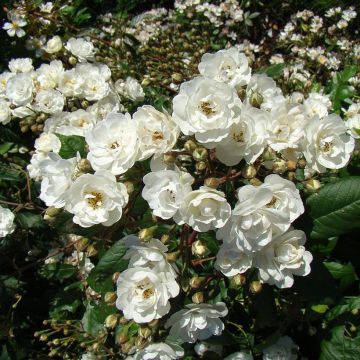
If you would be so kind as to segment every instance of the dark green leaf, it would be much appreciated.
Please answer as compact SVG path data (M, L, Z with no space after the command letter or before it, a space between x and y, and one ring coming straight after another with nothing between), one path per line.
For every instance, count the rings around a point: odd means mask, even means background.
M16 215L16 219L17 221L21 227L26 229L31 228L39 229L45 226L45 223L41 215L29 211L25 212L21 212Z
M82 319L82 324L85 331L90 334L94 336L98 336L99 332L105 329L104 326L104 322L107 316L115 312L114 307L109 307L108 305L104 304L97 305L93 305L89 302L86 307L86 310Z
M355 281L356 277L355 270L351 263L344 265L341 264L336 262L325 262L324 264L331 274L335 279L340 280L340 287L341 289L345 289Z
M80 153L81 157L86 157L86 153L85 148L86 145L85 138L81 136L71 135L73 136L66 136L59 134L57 134L61 142L61 148L59 154L62 158L67 159L71 158L76 157L78 151Z
M327 312L327 313L324 319L329 322L335 319L341 315L345 314L354 310L356 311L360 310L360 297L355 297L351 298L343 299L341 303L337 305Z
M335 183L325 185L318 193L313 195L308 198L307 203L311 209L310 214L314 221L314 226L311 235L314 239L318 239L327 238L339 235L360 227L360 177L353 176L343 178Z
M100 260L98 264L92 270L87 280L89 285L96 291L101 292L108 291L110 285L112 288L112 276L114 272L120 272L126 270L128 264L128 260L123 259L127 249L124 245L122 241L118 241L108 250Z
M57 262L54 263L46 264L41 268L40 272L42 276L48 279L52 279L55 278L61 280L68 278L75 274L76 270L76 267L70 264L65 264Z

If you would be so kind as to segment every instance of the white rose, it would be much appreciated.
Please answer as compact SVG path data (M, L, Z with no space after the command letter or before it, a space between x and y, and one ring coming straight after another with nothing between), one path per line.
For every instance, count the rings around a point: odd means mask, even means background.
M152 269L145 267L136 267L130 268L122 272L117 281L117 296L116 307L123 312L125 318L132 319L138 323L145 323L162 317L168 313L170 309L169 299L175 297L179 294L180 288L171 272L166 272L158 271L156 267Z
M40 89L46 89L44 90L51 89L57 87L59 81L64 72L64 70L62 62L58 60L54 60L47 64L43 64L36 70L37 80L38 81L40 85Z
M304 106L297 104L291 105L287 103L282 103L271 111L270 118L268 125L269 140L268 142L271 148L277 152L286 150L285 154L291 151L298 151L299 145L303 138L304 134L304 128L307 122L307 118L304 113ZM291 160L296 160L296 158L292 158Z
M50 53L48 54L53 54L58 52L62 49L63 45L62 41L60 36L54 36L48 40L44 48L45 52Z
M21 106L10 110L13 117L20 118L24 118L28 116L33 116L35 112L31 104L27 104L26 106Z
M194 181L194 179L189 173L178 170L159 170L161 171L150 172L143 177L143 181L145 185L142 192L142 197L148 202L150 207L153 211L154 215L164 219L169 219L175 215L179 208L185 196L192 191L191 185Z
M347 126L350 131L351 136L355 139L360 139L360 114L356 114L348 119L345 124Z
M253 74L246 90L246 102L250 104L254 105L252 100L255 96L257 99L257 104L260 108L265 110L270 111L285 101L285 99L280 88L276 86L275 81L271 78L265 75L261 74Z
M110 113L115 113L124 111L124 107L123 106L120 102L120 98L119 97L115 92L111 91L110 91L108 95L104 98L98 101L94 104L87 108L87 112L88 112L94 115L98 121L105 119Z
M171 150L176 143L179 133L179 129L169 114L158 111L153 107L149 105L145 105L141 107L133 114L133 118L137 125L139 140L139 160L145 160L153 155L157 157Z
M175 265L170 265L166 259L166 252L168 251L168 247L159 240L153 238L145 242L141 242L137 236L133 235L128 235L121 240L124 242L125 246L129 248L124 256L124 259L129 259L129 267L147 267L151 269L155 267L159 270L163 272L171 272L175 277L177 276L176 271L177 269Z
M60 150L61 146L61 142L58 137L54 134L48 133L43 132L40 136L40 137L35 140L35 144L34 146L37 151L48 152L53 152L58 153Z
M40 90L36 95L34 108L39 111L49 114L54 114L62 111L65 103L64 97L59 91L52 89L49 90Z
M227 136L232 125L240 115L241 107L241 102L233 88L226 84L202 77L197 78L181 84L179 94L173 98L173 116L174 120L179 126L182 132L186 135L195 135L196 139L210 148L213 147Z
M317 116L313 117L305 128L305 136L303 146L303 152L307 163L307 167L322 174L327 169L339 169L346 166L354 149L355 143L354 139L347 133L347 128L345 123L337 114L332 114L320 120Z
M77 158L67 159L63 159L55 153L49 153L49 159L42 161L40 166L42 175L41 190L39 197L48 206L53 206L57 208L61 208L65 206L66 192L70 187L73 181L73 176L77 163Z
M294 281L293 275L302 276L308 275L311 271L310 264L313 258L310 252L305 250L304 245L306 241L306 237L304 232L300 230L289 230L288 232L273 238L272 242L259 252L255 253L254 266L259 269L259 279L263 282L271 285L275 285L280 288L288 288L292 286Z
M241 87L249 83L251 76L251 69L249 66L247 57L236 48L234 47L225 50L221 50L213 54L206 53L202 56L201 61L198 66L199 72L202 76L221 82L227 83L234 87Z
M14 73L25 73L30 72L34 69L31 58L16 58L18 59L14 59L10 60L8 66L11 72Z
M72 135L85 136L87 132L93 129L97 122L95 116L89 112L82 109L80 109L73 112L66 114L64 118L64 124L58 127L58 133L66 135Z
M15 73L10 72L6 71L0 74L0 97L5 97L6 93L6 89L8 80L14 76L15 76Z
M129 98L134 101L141 101L145 98L145 94L141 85L136 79L131 77L127 77L126 81L121 80L117 80L115 83L115 88L118 93Z
M115 175L121 174L125 172L134 165L138 152L139 143L136 124L131 118L129 114L120 114L110 113L106 119L100 122L90 131L86 135L86 141L89 147L88 159L95 170L104 169L111 171Z
M108 74L106 70L110 71L107 66L102 67L90 64L77 64L76 71L79 77L83 79L82 86L82 96L86 99L90 101L100 100L108 95L110 90L110 87L107 81L108 79Z
M165 343L153 343L148 345L144 348L136 352L132 359L133 360L171 360L178 359L183 357L184 353L183 349L179 346L171 346Z
M299 348L293 341L289 336L285 336L278 339L276 343L268 347L263 350L263 360L294 360L298 359L298 352Z
M66 49L73 55L77 57L80 62L85 62L89 60L93 60L95 51L93 43L82 38L70 38L67 42L65 46Z
M304 100L305 113L306 113L309 118L311 118L316 115L321 119L328 115L328 111L331 107L332 105L329 96L318 93L309 93L308 98Z
M192 191L185 195L178 211L174 216L174 220L179 224L183 224L185 223L189 225L195 230L199 232L204 232L223 227L231 216L231 208L225 197L225 193L206 186L202 186L198 190Z
M179 311L172 315L167 321L165 325L166 328L171 327L169 335L184 342L194 343L198 340L204 340L214 335L219 336L224 329L224 324L219 318L228 315L228 310L225 304L221 302L214 304L215 305L202 303L200 304L189 304L185 306L185 309Z
M265 177L263 186L271 190L273 195L273 200L272 198L271 204L267 204L268 208L272 208L280 211L288 215L289 222L292 222L304 213L304 208L302 200L299 191L296 187L294 183L276 174L271 174Z
M238 189L238 201L232 211L231 218L225 226L217 231L217 238L224 240L225 243L234 244L240 249L249 252L256 251L268 244L271 240L274 233L277 234L282 233L288 229L290 225L289 215L273 208L274 196L272 190L265 186L260 186L246 185Z
M254 359L252 355L250 353L243 351L239 351L241 352L236 352L227 356L224 360L252 360ZM274 360L276 359L271 359Z
M42 177L41 166L41 164L44 160L49 159L49 153L47 153L40 151L41 152L36 152L33 154L29 164L27 166L27 170L31 179L33 179L36 181L40 181Z
M85 79L75 70L77 69L72 69L70 70L64 71L59 78L58 89L60 91L67 97L80 97L82 96L83 88L83 83Z
M230 277L246 272L252 265L252 256L239 249L235 244L224 243L220 248L216 256L215 269L221 271L225 276Z
M12 77L7 81L6 94L9 100L15 105L20 106L29 104L32 100L33 96L34 86L32 78L30 73L19 73Z
M243 159L252 164L262 153L266 147L268 134L267 128L269 121L269 117L268 112L248 106L244 106L242 110L241 115L231 127L230 127L228 136L216 146L216 157L223 163L228 166L232 166L238 164Z
M0 238L3 237L7 236L9 234L13 233L15 229L14 219L15 217L12 211L7 208L4 208L0 206Z
M5 99L1 99L0 97L0 123L4 125L7 124L11 121L11 114L10 105Z
M85 174L78 177L68 190L65 199L65 209L74 215L73 222L83 227L89 227L96 224L102 224L105 226L111 226L121 218L122 214L122 209L126 206L129 197L125 185L121 183L117 183L114 175L106 171L98 171L94 174Z

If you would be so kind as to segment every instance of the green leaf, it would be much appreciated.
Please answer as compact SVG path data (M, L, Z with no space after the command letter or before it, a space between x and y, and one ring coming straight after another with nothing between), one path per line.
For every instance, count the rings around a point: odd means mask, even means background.
M71 158L76 157L78 151L80 153L81 157L86 157L86 153L85 148L86 144L85 139L84 137L75 135L69 136L65 136L60 134L56 134L59 138L61 142L61 148L59 152L59 154L62 158L67 159Z
M324 314L329 308L329 306L327 305L321 304L317 304L319 305L315 305L311 306L311 310L320 314Z
M4 155L5 154L10 150L13 145L13 143L11 142L3 142L5 143L0 144L0 155Z
M314 194L308 198L307 203L311 207L310 215L314 220L314 224L311 237L315 239L322 239L340 235L349 231L360 227L360 177L356 176L343 178L335 183L325 185L318 193Z
M321 351L320 360L355 360L360 359L360 336L359 332L353 339L345 335L345 326L337 326L331 330L330 339L324 339L321 344Z
M25 212L21 212L16 215L16 219L20 226L21 227L27 229L32 228L39 229L44 227L45 226L45 222L40 214L36 214L32 212L28 211L23 211Z
M86 310L82 319L82 324L85 331L90 334L94 336L98 336L101 331L105 330L104 323L106 317L116 311L114 308L104 304L97 305L93 305L89 302L86 307Z
M70 277L75 274L76 270L76 267L70 264L65 264L56 262L56 263L45 264L41 269L40 272L42 276L48 279L56 278L60 280L62 280Z
M344 265L341 264L336 262L324 262L325 267L328 269L331 274L335 279L340 280L340 287L343 291L345 289L355 281L356 277L355 270L352 264L351 263Z
M354 311L357 313L360 309L360 297L353 297L351 298L343 299L341 303L330 310L327 313L324 319L329 322L335 319L344 314Z
M274 64L267 67L259 70L260 73L265 73L267 76L274 77L280 76L282 72L286 65L285 63L282 63L278 64Z
M93 268L87 280L89 285L97 292L102 292L111 290L112 286L112 277L113 273L123 271L127 268L128 264L128 260L123 259L127 249L122 241L118 241L108 250L100 260L98 264Z

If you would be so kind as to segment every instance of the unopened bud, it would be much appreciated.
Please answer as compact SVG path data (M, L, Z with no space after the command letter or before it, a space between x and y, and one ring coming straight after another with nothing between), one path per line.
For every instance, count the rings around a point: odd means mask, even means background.
M197 162L195 166L197 171L200 172L201 172L205 171L207 167L207 163L204 161L201 161Z
M352 332L356 332L357 330L357 328L353 323L350 328L351 333Z
M93 352L97 352L100 348L100 344L96 342L91 346L91 348Z
M250 285L250 291L254 294L261 292L262 288L262 285L260 281L252 281Z
M355 309L357 308L353 309L352 308L351 313L354 315L358 315L359 311L359 309Z
M253 107L260 108L260 107L264 100L262 95L259 92L255 91L251 94L250 99L250 103Z
M118 322L118 316L115 314L111 314L107 316L105 320L105 324L106 328L110 329L114 329Z
M121 350L124 354L128 354L134 347L134 341L128 341L124 343L121 346Z
M236 286L238 287L243 286L246 282L246 276L242 274L237 274L231 278L231 283Z
M287 174L287 179L293 182L297 181L296 180L296 173L292 171L289 171Z
M57 349L54 349L50 351L48 355L50 357L55 357L58 353Z
M308 191L313 192L315 192L319 190L321 186L321 184L319 180L314 179L310 179L306 181L305 182L305 187Z
M74 65L77 63L77 59L73 56L70 56L68 60L69 64Z
M127 193L129 194L133 193L135 189L134 184L132 182L128 181L127 181L125 182L124 183L125 187L126 185Z
M89 247L88 245L88 249L87 247L86 253L88 257L92 257L96 255L98 252L94 245L90 245Z
M242 101L245 99L246 95L246 88L244 87L238 87L240 88L236 88L237 92L237 93L239 97Z
M195 292L197 293L193 294L192 299L193 303L198 304L205 302L204 301L204 296L203 292Z
M174 251L176 252L166 253L166 260L171 263L177 262L176 261L179 254L179 252L178 251Z
M192 155L194 159L194 160L198 161L202 161L206 160L208 156L208 152L206 148L202 147L198 147L193 151Z
M274 160L272 169L274 173L278 174L282 174L287 171L286 161L282 159L279 159L275 161Z
M144 86L148 86L151 82L149 78L146 78L142 80L141 85Z
M46 215L49 217L54 217L59 214L62 210L54 207L48 207L45 212L45 216Z
M75 239L73 240L74 244L75 247L78 252L82 252L88 245L89 243L89 239L84 237L79 237L76 235L75 234Z
M200 240L196 240L195 243L194 241L191 248L193 256L194 255L196 255L200 257L204 256L208 251L208 249L205 243Z
M198 146L198 145L194 140L190 139L186 141L184 145L184 148L188 151L192 153L194 152L194 151Z
M172 77L173 81L177 83L181 83L183 81L183 77L182 74L178 73L174 73L173 75L172 73Z
M196 289L201 287L205 280L205 277L201 277L195 276L191 278L189 284L191 288Z
M117 298L117 296L115 292L106 292L104 296L104 299L105 303L110 304L112 304L116 302Z
M212 177L210 178L205 179L204 184L205 185L212 188L216 189L220 184L221 183L220 179Z
M289 160L286 162L287 168L289 171L295 171L297 167L297 162L292 160Z
M314 336L317 332L317 331L316 327L312 326L309 326L308 331L308 332L310 336Z
M152 332L150 328L146 327L140 327L139 332L138 330L138 335L143 338L146 339L150 336L151 336Z
M298 168L303 169L306 167L306 160L304 159L300 159L297 164Z
M80 161L79 159L78 166L77 164L79 170L84 173L91 171L92 168L90 163L89 160L85 159L81 159Z
M43 342L47 341L48 337L46 334L42 334L40 337L40 341L44 341Z
M151 321L147 324L149 326L147 327L154 328L158 327L158 326L160 322L158 319L155 319Z
M162 235L160 240L161 240L162 243L166 245L167 244L168 244L170 240L170 236L167 234L163 234L165 235Z
M85 109L87 109L88 108L90 104L89 105L89 101L86 100L82 100L81 102L81 106Z
M174 164L176 160L176 156L175 156L172 154L164 154L163 157L163 161L166 165L170 165Z
M129 319L128 319L123 316L119 319L119 323L123 325L127 324L129 321Z
M249 181L251 185L255 186L259 186L263 184L258 178L251 178L253 179L249 179L251 180Z
M139 231L138 236L141 241L147 241L153 238L154 233L157 228L157 226L156 225L149 228L145 228Z
M242 176L247 179L251 179L255 177L257 173L257 169L252 165L246 165L242 170Z
M112 279L113 283L116 283L120 275L120 272L115 272L112 277Z
M60 343L60 339L57 338L53 340L52 343L53 345L58 346Z
M262 156L265 162L266 161L271 161L276 159L276 153L272 148L268 147L267 147L264 152Z

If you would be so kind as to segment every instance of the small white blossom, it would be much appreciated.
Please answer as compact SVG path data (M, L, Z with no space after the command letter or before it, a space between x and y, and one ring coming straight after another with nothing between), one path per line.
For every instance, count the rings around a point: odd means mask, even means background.
M316 93L310 93L307 99L304 100L305 113L311 118L316 115L318 115L320 119L321 119L328 115L328 111L331 107L331 102L328 95L324 95L319 93L314 92Z
M11 22L5 22L2 28L7 31L7 32L10 37L14 37L15 35L20 38L26 35L25 31L21 28L27 25L27 22L21 17L17 14L13 12L9 12L8 14L8 18Z
M65 200L65 209L74 215L73 222L83 227L89 227L96 224L102 224L105 226L111 226L121 218L122 214L122 209L126 206L129 197L125 185L117 182L115 176L106 171L98 171L93 174L84 174L77 178L66 193Z
M181 84L179 94L173 98L173 118L185 135L195 135L196 139L210 148L215 146L215 144L226 138L231 126L240 115L241 107L241 102L237 95L236 91L229 85L214 80L201 77L196 78Z
M355 145L354 139L347 133L347 127L344 121L336 114L332 114L320 120L317 116L313 117L305 128L305 136L303 146L303 152L309 169L315 171L322 173L326 171L326 169L339 169L345 166L348 162Z
M12 77L7 81L6 90L6 94L8 98L14 105L19 106L25 105L29 104L32 100L33 96L34 86L32 78L30 73L19 73Z
M228 314L228 310L225 304L219 301L218 303L213 305L204 303L198 304L189 304L185 306L185 309L179 311L172 315L167 321L165 325L166 329L170 327L170 336L185 342L195 343L198 340L204 340L214 335L220 335L224 329L224 323L218 318L224 317Z
M43 64L36 70L37 80L40 84L40 88L45 90L49 89L53 89L56 88L58 84L60 79L64 73L64 70L62 62L58 60L54 60L47 64Z
M301 276L305 276L309 274L311 270L310 265L313 259L312 254L308 251L306 251L304 245L306 241L306 237L304 232L300 230L289 230L289 231L272 239L271 243L259 252L256 253L254 260L254 266L259 269L259 279L263 282L275 285L280 288L288 288L292 286L294 281L293 275Z
M145 94L141 85L136 79L131 77L127 77L125 81L121 80L117 80L115 83L115 88L118 93L129 98L134 101L140 101L144 100Z
M49 54L53 54L58 52L62 49L63 45L62 41L60 36L54 36L48 40L44 48L45 52L46 52Z
M65 45L65 48L73 55L77 57L80 62L85 62L89 60L89 61L94 59L94 55L95 51L94 46L92 42L82 38L70 38Z
M138 350L132 358L132 360L172 360L179 359L183 357L184 353L183 349L179 346L171 346L165 343L154 343L147 345L144 349Z
M137 125L139 141L139 160L144 160L152 156L157 157L171 150L176 143L179 133L179 129L173 120L172 117L165 113L158 111L153 107L149 105L145 105L137 109L137 110L133 115L133 119Z
M7 236L9 234L13 233L15 229L14 219L15 217L13 213L10 209L6 208L4 208L0 206L0 238Z
M152 269L145 267L133 267L122 272L117 281L117 296L116 307L123 312L125 318L132 319L138 323L145 323L162 317L170 311L170 298L176 297L179 293L180 289L172 273L159 271L156 267Z
M251 76L251 69L249 66L247 57L236 48L233 47L229 49L221 50L212 54L207 53L202 56L201 61L198 66L199 71L202 76L221 82L227 83L234 87L241 87L249 83Z
M4 99L0 98L0 123L4 125L8 124L11 120L11 115L10 104Z
M139 144L136 124L131 118L129 114L120 114L110 113L106 119L100 122L90 131L86 135L86 141L89 147L88 159L95 170L105 169L110 171L115 175L121 174L125 172L134 165L138 154Z
M155 216L158 216L164 219L168 219L174 216L178 211L185 196L192 191L191 185L194 181L194 178L186 172L178 170L166 170L151 172L145 175L143 179L145 186L143 189L142 194L143 198L147 201Z
M35 140L35 142L34 146L37 151L46 152L44 153L53 152L58 153L60 150L61 146L61 142L58 137L54 134L43 132L40 136L40 137Z
M360 139L360 113L351 117L346 121L346 125L350 131L351 136L355 139Z
M34 69L31 58L19 58L10 60L8 66L9 68L12 73L23 73L30 72Z
M47 90L40 90L37 94L35 98L35 103L34 108L38 111L43 112L49 114L54 114L58 113L62 111L65 103L65 100L63 94L57 90L51 89Z
M185 223L189 225L195 230L199 232L204 232L220 228L224 226L230 217L231 213L231 208L225 197L225 193L206 186L202 186L197 190L191 191L185 195L178 211L174 216L174 221L179 224L183 224Z

